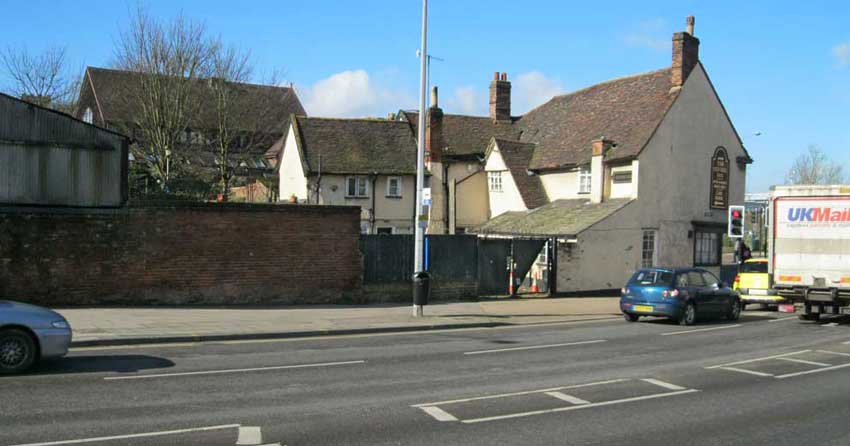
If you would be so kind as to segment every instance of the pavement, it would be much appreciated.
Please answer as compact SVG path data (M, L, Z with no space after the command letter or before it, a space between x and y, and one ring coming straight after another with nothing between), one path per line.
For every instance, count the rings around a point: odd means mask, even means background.
M57 309L71 324L74 334L74 346L112 345L150 343L294 337L456 328L487 327L558 322L595 319L619 316L618 298L574 298L510 299L432 304L425 307L425 317L413 318L411 305L330 306L213 308L188 307L184 308L157 307L133 308L81 308Z
M65 359L46 361L27 375L0 377L0 445L82 444L94 446L191 445L494 445L605 445L624 444L751 445L850 444L850 327L846 318L828 319L820 323L798 321L793 315L747 310L739 321L706 320L687 328L662 320L590 320L406 333L75 348Z

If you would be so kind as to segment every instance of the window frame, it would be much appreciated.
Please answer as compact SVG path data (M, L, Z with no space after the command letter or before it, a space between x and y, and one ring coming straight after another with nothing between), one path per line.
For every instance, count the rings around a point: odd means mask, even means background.
M402 198L402 178L398 176L391 176L387 177L386 184L387 182L386 193L386 197L391 198ZM391 192L391 185L394 181L396 184L396 192L394 193Z
M590 194L592 190L592 174L590 166L581 166L578 170L578 194Z
M640 268L652 268L657 266L657 258L658 244L657 229L642 229ZM648 240L647 235L651 235L650 239L651 243L650 249L647 249L647 242ZM647 251L650 253L648 260L646 255ZM652 264L647 264L647 260Z
M369 185L368 178L363 176L348 176L346 179L345 198L369 198ZM351 194L352 180L354 188L353 190L354 194Z
M386 227L382 226L383 227L377 227L375 231L375 234L380 235L391 235L395 233L395 228L391 226ZM386 231L388 230L389 232Z
M722 262L722 237L720 232L702 229L694 229L693 262L695 266L705 267L710 266L720 266ZM712 243L714 251L714 259L707 259L707 256L712 255Z
M502 173L506 171L487 171L488 185L488 191L500 193L504 192L504 186ZM493 187L497 185L499 187Z
M625 171L620 171L612 173L612 184L632 184L632 170L627 170ZM627 178L625 180L622 178Z

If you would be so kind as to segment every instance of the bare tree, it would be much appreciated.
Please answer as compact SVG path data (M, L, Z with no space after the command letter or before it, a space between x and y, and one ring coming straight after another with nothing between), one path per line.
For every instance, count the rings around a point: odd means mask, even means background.
M169 21L161 21L152 17L140 8L132 18L130 27L120 34L115 52L115 64L118 69L136 72L138 81L124 96L128 106L133 108L132 121L125 124L130 128L124 129L127 134L136 135L138 158L145 161L152 176L159 180L162 188L166 190L171 173L171 162L182 141L187 140L187 132L201 107L198 92L202 85L198 80L210 76L214 44L207 36L204 25L179 16Z
M66 48L58 46L49 47L40 54L31 54L26 47L16 47L10 46L0 53L0 64L11 84L9 90L11 94L29 102L46 107L50 107L67 112L73 111L76 95L79 90L79 79L71 74L66 57Z
M810 145L807 153L802 154L795 160L787 174L785 180L786 184L839 184L844 182L845 178L840 164L829 159L820 149L813 145Z

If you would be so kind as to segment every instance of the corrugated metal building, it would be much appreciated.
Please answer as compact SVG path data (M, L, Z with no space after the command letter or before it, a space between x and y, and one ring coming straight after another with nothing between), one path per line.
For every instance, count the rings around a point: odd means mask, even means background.
M0 93L0 205L31 205L89 207L121 207L127 200L128 139L122 135L84 122L65 114L28 103Z

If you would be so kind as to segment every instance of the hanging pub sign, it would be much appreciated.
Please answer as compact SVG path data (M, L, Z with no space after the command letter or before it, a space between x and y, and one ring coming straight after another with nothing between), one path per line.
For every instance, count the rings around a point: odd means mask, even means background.
M726 151L723 147L718 147L713 156L711 162L710 208L724 209L728 208L729 184L729 160Z

